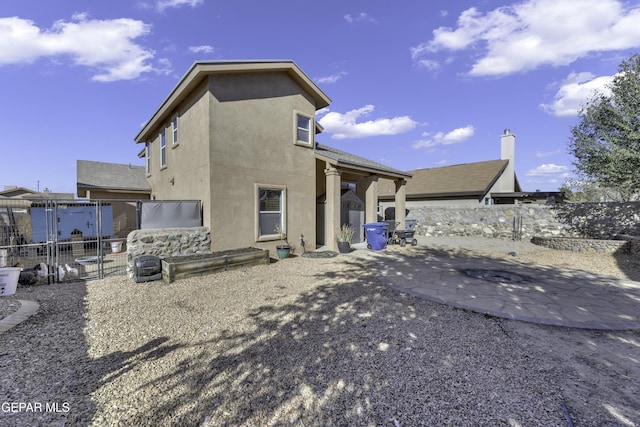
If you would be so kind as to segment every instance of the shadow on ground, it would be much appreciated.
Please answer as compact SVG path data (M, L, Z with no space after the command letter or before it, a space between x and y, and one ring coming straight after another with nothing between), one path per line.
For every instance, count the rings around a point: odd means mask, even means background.
M640 282L640 254L630 254L626 249L620 249L613 254L613 255L617 262L619 269L626 274L629 279L631 280Z
M0 403L0 426L23 425L89 425L97 409L91 398L91 394L104 383L109 382L133 368L137 364L161 357L173 349L166 345L167 338L153 340L131 352L114 352L102 359L90 359L88 353L89 346L85 339L84 331L86 326L86 281L27 287L20 286L13 299L37 300L41 307L34 315L22 323L0 335Z
M395 288L430 300L500 317L558 326L569 326L590 329L631 329L640 328L638 305L640 301L640 284L612 277L602 276L579 270L521 263L516 256L504 260L481 257L463 249L450 250L416 247L409 250L391 252L390 256L379 256L376 265L382 280Z
M136 318L135 306L129 307L132 295L147 303L144 293L161 292L157 284L151 283L113 293L114 307L93 307L103 311L101 323L89 318L83 288L74 293L66 288L44 288L60 293L63 299L48 300L52 294L40 293L41 312L29 321L0 336L0 365L21 364L6 378L3 371L1 399L8 401L50 400L71 402L68 414L18 414L5 424L186 425L453 425L528 425L567 426L560 404L565 400L578 426L634 425L624 421L639 419L637 374L640 357L640 340L635 333L606 333L524 324L452 308L390 289L375 277L372 264L348 257L319 260L299 258L268 266L270 277L256 277L247 283L226 282L226 273L204 277L202 289L181 294L165 305L154 307L160 318L190 316L202 326L199 336L186 336L178 326L171 330L147 325L149 338L129 351L109 350L108 335L102 337L101 357L91 359L85 335L139 332L141 319ZM261 303L247 307L235 300L227 312L197 310L193 299L205 296L213 302L224 293L238 294L242 285L257 293L276 287L282 294L279 301L263 298ZM416 252L413 257L447 259L465 253L432 250ZM304 291L288 291L289 282L300 277L315 284ZM310 263L326 263L321 272L309 273ZM42 345L52 349L48 358L38 357ZM86 357L69 357L79 345ZM105 390L113 387L121 393L110 399ZM289 262L296 263L297 268L277 270ZM466 254L480 265L488 260ZM106 407L112 418L100 418ZM171 290L181 290L179 280Z
M144 413L132 421L136 424L179 424L194 425L206 421L213 425L395 425L441 424L445 422L461 425L506 423L528 425L542 421L552 426L561 420L558 391L549 374L533 364L526 353L510 344L494 320L467 312L433 304L392 290L380 284L360 261L344 261L348 265L339 271L328 271L314 278L320 285L285 305L263 305L250 311L246 324L222 332L213 339L190 344L195 353L166 374L141 387L140 392L154 390L158 396L174 396L166 400L160 397L153 413ZM526 409L513 405L487 404L501 399L526 401ZM517 364L528 366L532 377L523 378L512 367ZM462 335L473 322L473 335ZM504 384L500 390L494 384Z

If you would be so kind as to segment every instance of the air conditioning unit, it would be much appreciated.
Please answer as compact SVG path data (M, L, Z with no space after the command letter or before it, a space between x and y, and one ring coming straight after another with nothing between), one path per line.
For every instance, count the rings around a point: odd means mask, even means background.
M136 283L151 281L162 280L162 267L160 257L149 255L142 255L134 259L134 279Z

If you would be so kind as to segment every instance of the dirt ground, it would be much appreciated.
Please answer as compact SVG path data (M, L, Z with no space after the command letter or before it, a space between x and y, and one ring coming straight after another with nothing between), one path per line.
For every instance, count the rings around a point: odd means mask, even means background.
M600 419L601 425L640 427L640 330L630 331L602 331L552 327L521 322L496 319L501 325L506 334L525 348L543 349L548 355L548 359L542 359L551 368L562 367L563 376L561 383L569 414L577 426L584 424L589 414L594 414L596 408L603 409L610 415L610 419ZM507 240L461 237L434 238L421 238L421 244L442 248L462 256L467 253L527 264L546 265L564 269L575 269L628 280L640 281L640 257L626 254L560 251L540 247L525 241L516 242Z
M18 298L39 300L40 313L0 337L5 354L0 355L5 390L12 390L11 399L28 401L36 396L69 396L76 419L106 425L144 416L150 426L169 422L159 415L191 412L193 419L215 422L227 416L245 420L235 425L259 425L259 410L275 418L274 404L296 395L302 381L313 379L319 397L300 390L309 401L306 410L311 420L303 425L321 425L343 408L354 408L353 425L427 425L425 401L433 403L432 425L567 426L559 412L562 404L575 427L640 426L640 331L587 330L540 325L482 315L406 296L382 286L361 262L342 256L317 261L300 257L272 264L179 281L170 287L135 284L121 275L90 282L34 287L4 301L8 304ZM477 255L516 262L576 269L640 282L638 258L626 255L553 251L523 242L467 238L421 239L421 244L442 248L458 256ZM370 350L371 343L396 343L398 352ZM359 393L374 400L371 407L355 405ZM324 380L339 377L347 381L344 390ZM517 414L530 422L506 421L505 413ZM397 418L387 418L383 405L394 406ZM411 330L419 337L411 343L400 340ZM26 413L15 425L34 425ZM395 387L376 389L384 379ZM231 412L218 415L220 407Z

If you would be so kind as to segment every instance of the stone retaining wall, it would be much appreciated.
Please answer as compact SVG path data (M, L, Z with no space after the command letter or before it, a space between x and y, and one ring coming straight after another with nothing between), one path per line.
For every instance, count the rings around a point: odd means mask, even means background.
M534 244L557 250L564 250L576 252L616 253L621 251L626 253L630 252L630 242L622 240L602 240L590 239L534 236L530 241Z
M640 202L613 203L571 203L551 205L538 204L442 207L415 207L410 209L407 218L417 220L416 231L419 236L478 236L513 239L515 231L518 238L529 239L534 236L547 237L573 237L609 240L620 234L640 235Z
M598 239L610 239L617 235L623 234L628 235L640 235L640 202L608 202L604 203L573 203L550 205L558 221L566 225L576 234L584 237Z
M521 239L529 239L535 235L544 236L576 236L567 225L563 224L558 221L553 210L548 205L530 205L498 205L470 207L428 207L412 208L406 218L417 220L416 229L418 236L478 236L510 239L514 237L514 231L521 231Z
M211 253L211 241L210 230L206 227L190 227L188 228L177 228L155 229L134 230L127 236L127 273L130 278L134 277L134 262L135 258L141 255L152 255L157 256L162 259L170 257Z

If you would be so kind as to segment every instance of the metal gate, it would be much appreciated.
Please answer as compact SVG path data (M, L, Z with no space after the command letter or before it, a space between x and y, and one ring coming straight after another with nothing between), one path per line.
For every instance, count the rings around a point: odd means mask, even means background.
M512 232L512 240L517 241L522 240L523 232L523 220L521 212L521 203L517 200L515 200L514 205L513 229Z
M90 201L47 199L28 200L2 199L0 203L0 266L19 266L26 270L33 270L40 282L61 282L85 279L103 278L109 275L126 273L126 253L125 248L126 236L130 230L137 228L136 200L106 200Z

